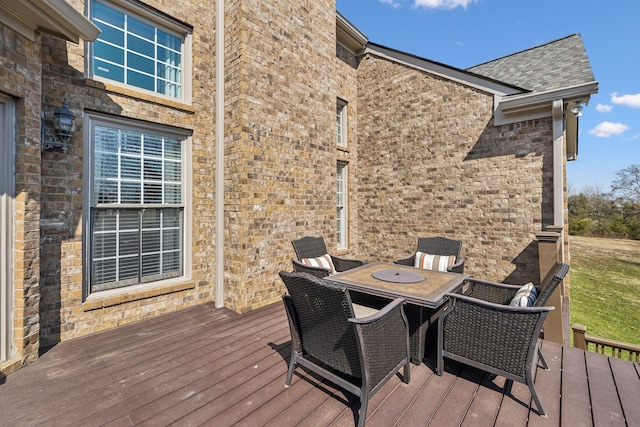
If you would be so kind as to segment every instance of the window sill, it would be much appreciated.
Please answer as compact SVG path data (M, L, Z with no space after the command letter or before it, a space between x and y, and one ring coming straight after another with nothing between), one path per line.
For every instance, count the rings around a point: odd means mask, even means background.
M135 301L178 292L194 289L196 284L192 281L177 283L172 283L162 286L158 286L151 288L146 287L142 290L139 286L137 289L129 289L101 292L91 295L83 302L82 307L85 312L123 304Z
M338 150L343 152L348 153L350 152L349 148L346 146L336 146Z
M154 95L150 93L135 90L129 87L121 86L104 81L87 78L85 80L85 84L90 87L106 90L108 92L157 104L191 113L195 113L195 109L193 106L181 101L173 100Z

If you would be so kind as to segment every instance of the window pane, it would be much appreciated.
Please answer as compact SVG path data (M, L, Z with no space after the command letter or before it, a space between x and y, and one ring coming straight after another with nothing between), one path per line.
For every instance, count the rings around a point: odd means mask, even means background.
M160 265L160 254L156 253L154 254L147 254L142 257L142 276L144 277L152 275L161 274Z
M132 278L138 278L139 274L139 259L136 257L129 257L125 258L120 258L119 263L118 280L121 281Z
M103 234L96 234L94 238L93 252L94 258L101 258L114 257L116 254L116 233L105 233Z
M118 47L114 46L98 41L96 41L94 45L94 51L95 57L105 61L111 62L122 65L124 64L124 50Z
M127 73L127 83L138 87L152 91L154 90L154 78L150 76L146 75L130 70Z
M141 203L141 187L140 183L130 182L121 182L121 203Z
M124 14L117 11L109 8L100 3L93 1L92 6L93 18L102 21L106 22L110 24L119 28L124 28Z
M170 230L164 230L162 237L162 244L163 250L177 250L181 248L181 243L180 230L176 229Z
M139 226L139 209L119 209L119 230L138 230Z
M163 80L157 80L158 87L157 92L170 96L179 97L181 96L181 88L178 84L169 83Z
M99 39L121 47L124 45L124 32L122 29L122 27L116 28L110 26L96 21L96 25L101 29Z
M159 63L164 65L163 71L166 69L172 69L177 70L181 65L181 53L158 46L157 55L157 59ZM163 74L159 74L159 76L163 76ZM165 78L169 77L164 76Z
M143 203L150 204L159 204L163 203L162 190L162 184L150 183L144 183L144 199Z
M181 164L177 162L165 161L164 166L164 176L166 181L170 181L181 182Z
M167 184L165 186L165 203L170 204L181 204L181 185Z
M136 157L122 156L121 159L121 170L120 174L121 178L126 179L141 179L141 159Z
M142 253L158 252L161 250L160 243L160 230L150 230L148 231L143 231L142 236Z
M124 82L124 71L123 67L115 65L96 59L94 59L93 64L94 75L108 78L112 80L120 82Z
M141 146L142 134L138 132L126 131L122 131L121 136L121 145L120 143L122 153L133 153L137 154L141 153Z
M177 37L167 33L159 29L157 31L157 40L158 44L166 47L176 51L181 51L182 41L181 39Z
M136 54L146 57L154 58L154 44L146 40L141 39L133 35L129 34L127 37L127 47L129 51L129 55ZM136 63L131 63L130 61L129 66L131 67L138 68ZM153 74L153 67L151 71Z
M93 285L97 284L108 283L116 281L116 270L117 259L111 259L97 260L92 263L92 275Z
M118 254L121 256L130 255L137 255L139 251L139 240L137 230L132 232L120 233L119 248Z
M154 79L151 77L154 73L154 61L151 59L129 52L127 55L127 61L128 67L132 70L141 71L139 72L150 74L149 78Z
M118 203L118 185L117 181L96 180L94 185L94 189L96 198L96 202L100 204L113 203Z
M148 159L144 161L144 180L162 180L163 175L162 170L162 160Z
M162 156L163 144L163 138L159 136L151 135L145 135L144 142L144 152L145 156L155 156L159 157Z
M127 26L128 31L146 39L153 41L155 38L155 29L151 26L136 19L128 15L127 20L128 28Z
M164 152L166 158L173 159L181 159L181 142L177 140L173 139L166 138L164 142L165 142L165 148Z
M143 213L142 224L142 229L161 228L161 209L145 209Z

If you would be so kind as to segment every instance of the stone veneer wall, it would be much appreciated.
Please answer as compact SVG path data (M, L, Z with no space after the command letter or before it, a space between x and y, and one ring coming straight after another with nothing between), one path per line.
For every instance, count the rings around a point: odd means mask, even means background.
M41 87L39 78L41 67L41 52L38 36L33 42L0 23L0 92L14 97L16 105L15 188L13 235L13 294L14 299L13 326L13 350L9 361L0 364L0 373L9 374L24 364L37 359L40 341L39 323L40 273L40 184L40 115Z
M214 249L215 133L215 2L145 0L149 6L193 28L192 52L193 100L191 105L165 99L108 83L97 82L85 78L85 61L84 44L76 45L51 36L42 36L42 66L43 109L50 114L60 106L63 97L69 97L69 106L77 115L77 125L69 152L65 154L57 150L42 153L42 184L41 251L41 286L40 319L41 344L45 345L111 328L212 300L214 285ZM191 242L192 258L192 280L170 286L139 291L132 290L124 294L108 297L95 294L83 303L82 284L82 200L85 193L83 171L83 114L85 110L135 119L192 130L192 220L193 234ZM79 10L84 11L84 1L77 0L70 2Z
M330 249L335 238L335 178L336 172L335 121L336 89L332 76L336 64L335 1L313 1L247 0L229 4L226 89L225 230L225 302L233 309L241 313L279 300L284 287L277 273L283 269L290 270L294 252L290 242L304 235L323 236Z
M467 273L488 279L513 281L538 280L536 233L553 223L552 198L552 134L550 118L494 127L492 120L493 95L367 53L358 68L359 135L358 214L362 257L387 261L406 256L415 250L417 237L442 236L462 240Z

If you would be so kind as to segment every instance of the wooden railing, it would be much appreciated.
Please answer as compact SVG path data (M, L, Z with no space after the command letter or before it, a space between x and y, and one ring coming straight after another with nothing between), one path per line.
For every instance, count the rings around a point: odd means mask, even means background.
M617 358L626 359L636 362L640 362L640 345L636 345L604 338L588 335L586 326L580 325L572 325L574 345L575 348L592 351L603 354L610 355Z

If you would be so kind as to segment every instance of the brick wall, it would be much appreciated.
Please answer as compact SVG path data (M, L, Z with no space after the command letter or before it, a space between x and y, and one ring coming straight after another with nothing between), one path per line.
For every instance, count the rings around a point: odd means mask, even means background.
M38 322L39 318L40 286L39 274L40 270L39 236L40 164L39 138L40 134L40 104L41 92L39 76L41 65L41 53L37 39L33 42L0 23L0 91L14 98L16 105L16 138L15 154L17 161L15 167L15 189L13 233L13 294L14 298L13 327L13 353L10 360L0 366L0 372L7 374L38 357L40 337Z
M193 27L193 52L193 105L167 100L115 85L85 79L84 44L77 45L49 36L42 36L43 68L42 73L43 109L51 114L61 103L63 97L69 97L69 106L76 114L76 130L69 153L52 150L42 154L41 248L42 252L40 321L43 345L103 330L212 300L214 286L215 256L214 240L215 142L215 3L195 1L171 2L149 0L145 3L168 16ZM165 287L104 297L96 294L83 303L82 280L82 201L85 192L83 170L83 111L97 112L192 130L192 221L193 235L190 243L193 256L192 280ZM73 1L73 5L84 11L84 1Z
M234 4L228 8L229 23L226 87L228 103L226 107L225 242L225 298L229 307L241 312L277 301L282 293L283 286L276 272L282 269L290 270L294 252L290 241L305 235L324 236L329 246L335 239L335 170L336 166L335 125L336 90L332 76L335 63L335 3L331 1L262 1L252 0Z
M537 279L537 249L534 235L552 222L552 139L550 118L497 127L492 122L492 95L370 54L363 58L358 68L359 106L358 124L359 142L358 207L361 257L388 261L408 255L415 250L417 237L441 235L464 241L463 254L467 256L466 273L501 280L507 277L514 281Z

